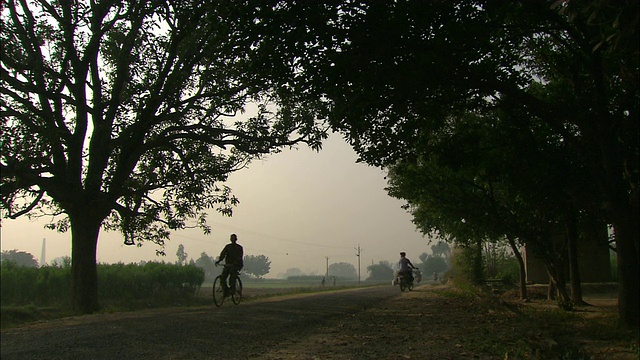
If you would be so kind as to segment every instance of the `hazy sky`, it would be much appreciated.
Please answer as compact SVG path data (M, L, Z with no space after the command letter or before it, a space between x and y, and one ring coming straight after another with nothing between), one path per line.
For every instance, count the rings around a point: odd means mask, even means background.
M119 233L102 231L98 243L98 261L106 263L121 262L127 263L150 260L175 262L178 245L182 243L189 258L197 259L203 251L215 257L227 242L231 233L236 233L247 255L266 255L271 261L271 273L265 277L275 277L289 268L298 268L306 273L324 274L327 263L346 262L358 267L356 248L361 247L361 273L364 280L367 276L366 267L382 260L397 262L399 251L407 251L407 257L417 263L422 252L431 252L428 240L416 231L409 214L401 208L403 202L389 197L384 189L386 185L385 174L382 170L355 162L356 155L349 145L336 134L332 134L319 153L304 147L283 152L253 163L249 167L232 175L227 183L241 202L230 219L212 212L208 219L213 233L206 235L196 229L174 232L166 246L166 257L156 257L155 250L159 248L153 243L144 243L142 247L125 246ZM30 222L26 218L17 220L2 219L1 245L2 251L17 249L31 253L40 261L43 239L46 238L46 262L70 254L70 233L61 234L44 229L44 221Z

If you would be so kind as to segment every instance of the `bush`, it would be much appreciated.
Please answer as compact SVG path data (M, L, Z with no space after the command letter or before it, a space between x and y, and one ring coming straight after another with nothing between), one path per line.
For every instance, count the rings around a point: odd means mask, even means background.
M194 299L204 280L204 271L194 265L183 266L154 262L150 262L143 265L135 264L98 264L98 295L101 303L119 306L134 307L140 302L159 306ZM67 306L70 300L71 278L71 269L69 265L58 266L58 265L33 268L18 266L13 263L3 261L1 267L1 300L3 307L12 305L19 306L34 304L40 306Z

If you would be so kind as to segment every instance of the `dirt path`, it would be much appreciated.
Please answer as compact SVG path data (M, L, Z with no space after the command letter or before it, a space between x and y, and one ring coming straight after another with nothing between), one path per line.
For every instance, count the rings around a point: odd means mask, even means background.
M458 295L441 286L424 285L409 293L400 293L397 287L386 286L308 295L288 296L247 302L239 305L227 304L220 308L208 307L178 308L111 314L102 314L62 319L3 331L1 335L1 356L3 360L18 359L504 359L508 353L510 359L531 358L554 358L555 354L575 351L574 346L588 345L595 349L595 359L602 352L602 359L634 359L622 344L611 341L599 345L593 341L581 344L574 339L559 339L553 324L538 324L524 309L499 300Z

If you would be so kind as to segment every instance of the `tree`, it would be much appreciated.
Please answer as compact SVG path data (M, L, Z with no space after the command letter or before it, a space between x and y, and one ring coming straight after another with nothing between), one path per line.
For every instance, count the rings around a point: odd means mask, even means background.
M639 142L638 33L640 6L636 1L619 3L539 1L531 2L449 1L424 6L418 2L388 2L370 1L358 3L359 11L345 12L343 20L334 23L342 32L338 40L340 48L326 55L331 59L326 68L319 70L310 65L305 79L317 79L312 85L317 96L322 95L331 109L329 117L334 128L343 132L362 160L371 165L386 167L395 165L398 161L413 157L429 145L424 139L423 134L457 128L462 114L506 113L515 121L514 126L532 133L543 127L551 130L557 142L562 144L563 154L589 175L575 184L570 200L582 211L592 212L597 218L612 225L616 234L619 280L619 315L621 320L634 327L639 323L640 286L638 282L639 216L638 200ZM593 185L597 190L595 211L584 206L584 194L590 193ZM552 174L552 167L543 173Z
M186 265L187 261L188 255L184 250L184 246L181 244L179 244L178 249L176 253L176 255L178 259L177 264L180 265Z
M432 254L435 256L444 257L444 258L448 257L451 251L449 244L445 242L441 241L440 241L436 244L431 246Z
M244 264L243 271L256 277L259 278L269 273L271 261L264 255L256 255L258 256L250 255L244 255Z
M205 253L207 252L202 252L199 258L195 261L195 265L200 268L204 270L205 274L205 279L212 283L216 276L220 275L222 270L215 266L215 259Z
M14 263L19 266L30 267L38 267L38 263L32 254L24 251L19 251L15 248L14 250L2 251L0 261L5 262L10 262Z
M381 261L377 264L373 264L367 267L367 270L370 274L367 280L389 280L393 279L393 274L394 272L391 265L388 261Z
M303 272L298 268L288 268L284 273L282 277L286 279L286 278L298 276L302 276L303 274Z
M288 11L287 7L262 6L262 2L157 1L147 2L90 1L66 2L51 1L25 2L3 1L0 106L2 116L0 168L1 205L6 217L13 219L23 215L55 217L48 227L58 231L72 231L72 307L86 314L98 310L96 251L100 229L121 231L126 245L139 245L146 241L160 245L160 254L171 231L197 225L207 234L206 213L212 208L228 216L238 201L224 183L231 172L241 169L253 159L303 141L318 149L320 140L326 136L313 107L303 107L292 101L296 95L286 84L295 74L288 61L272 61L274 44L266 42L262 33L282 33L294 31L273 22L261 21L261 15L281 19L277 11ZM255 104L255 110L246 114L248 104Z
M420 258L423 262L419 267L423 272L427 276L434 273L443 273L448 270L449 266L444 258L440 256L433 255L429 255L424 259Z
M353 264L342 262L334 263L329 265L328 271L329 275L341 277L349 279L355 279L358 277L356 269Z

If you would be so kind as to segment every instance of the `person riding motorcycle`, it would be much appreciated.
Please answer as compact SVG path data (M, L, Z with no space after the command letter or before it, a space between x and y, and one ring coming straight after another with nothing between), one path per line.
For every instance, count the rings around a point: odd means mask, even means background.
M409 284L412 284L414 279L412 273L412 269L417 269L406 256L406 252L400 252L399 269L398 274L399 276L403 276L407 278Z

